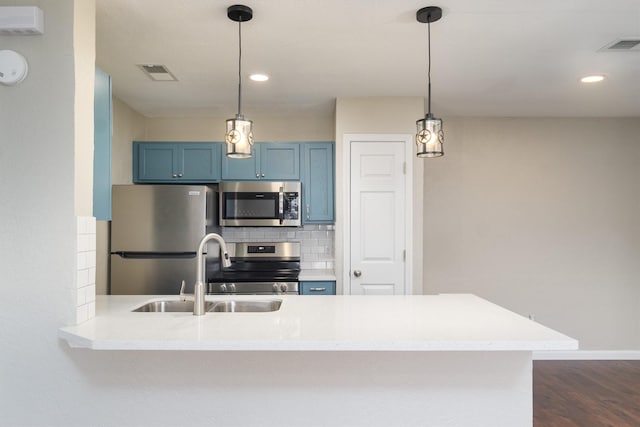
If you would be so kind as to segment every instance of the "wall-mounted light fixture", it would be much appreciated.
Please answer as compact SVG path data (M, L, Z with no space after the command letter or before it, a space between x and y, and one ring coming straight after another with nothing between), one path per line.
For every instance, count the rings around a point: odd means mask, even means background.
M242 5L233 5L228 8L227 13L228 18L238 23L239 58L238 63L238 112L234 118L226 120L226 132L225 139L227 151L227 157L236 158L250 158L252 155L253 137L252 130L252 121L245 119L241 111L242 79L241 67L242 63L242 53L241 24L252 19L253 13L250 7Z
M416 121L417 131L416 137L417 153L417 157L438 157L443 156L443 152L444 134L442 128L442 120L434 117L431 111L431 65L430 42L430 23L439 20L442 15L442 9L435 6L429 6L418 10L416 14L417 21L423 23L427 23L428 53L428 64L427 113L424 119L420 119Z

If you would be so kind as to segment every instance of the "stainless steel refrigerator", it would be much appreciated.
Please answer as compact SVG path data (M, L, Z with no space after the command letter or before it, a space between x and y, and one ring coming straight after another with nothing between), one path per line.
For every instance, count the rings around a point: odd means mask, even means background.
M216 231L214 227L215 203L215 190L207 186L183 185L113 185L112 192L111 253L110 258L110 294L178 294L182 280L186 282L187 290L192 289L196 279L196 251L200 240L207 232ZM217 255L218 251L210 251L211 255Z

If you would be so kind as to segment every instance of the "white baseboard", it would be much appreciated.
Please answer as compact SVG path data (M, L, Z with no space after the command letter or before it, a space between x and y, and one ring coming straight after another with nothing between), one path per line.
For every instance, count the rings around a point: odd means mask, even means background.
M596 350L592 351L586 350L578 350L574 351L533 351L533 360L640 360L640 350L616 351L602 351Z

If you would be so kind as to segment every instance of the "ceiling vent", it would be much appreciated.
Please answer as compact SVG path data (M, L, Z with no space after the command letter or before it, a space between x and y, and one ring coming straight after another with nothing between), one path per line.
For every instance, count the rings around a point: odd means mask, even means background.
M640 52L640 38L625 38L616 40L602 48L600 51L635 51Z
M177 81L177 78L163 65L148 64L138 65L138 66L151 80L158 81Z

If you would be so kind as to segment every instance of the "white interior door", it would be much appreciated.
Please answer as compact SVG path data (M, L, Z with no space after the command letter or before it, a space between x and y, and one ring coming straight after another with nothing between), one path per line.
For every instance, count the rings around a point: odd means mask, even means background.
M350 267L350 293L354 295L400 295L405 294L406 273L405 268L406 244L405 229L406 225L405 216L406 203L405 145L402 141L386 142L362 142L350 141Z

